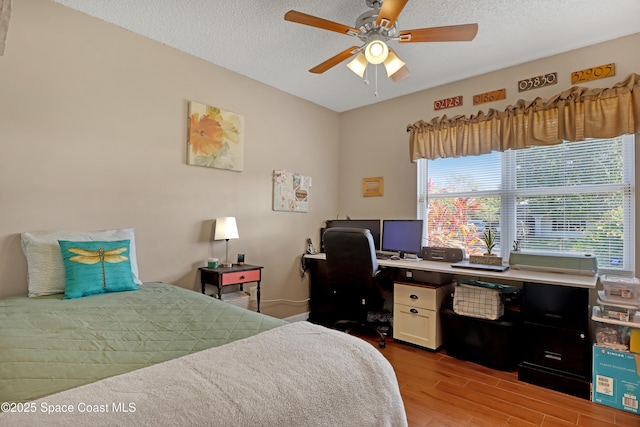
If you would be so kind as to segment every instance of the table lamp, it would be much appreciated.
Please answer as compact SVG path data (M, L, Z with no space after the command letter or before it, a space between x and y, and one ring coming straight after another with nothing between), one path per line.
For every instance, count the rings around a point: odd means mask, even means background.
M216 219L215 231L214 236L214 240L226 240L226 252L225 263L221 264L222 267L231 267L233 263L229 263L228 252L228 243L229 239L238 239L239 237L236 221L236 217L222 217Z

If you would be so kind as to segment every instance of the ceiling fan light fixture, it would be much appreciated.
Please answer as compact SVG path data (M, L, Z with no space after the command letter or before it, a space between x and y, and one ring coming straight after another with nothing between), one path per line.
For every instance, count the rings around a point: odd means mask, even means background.
M349 59L348 67L368 84L368 79L364 77L367 71L368 64L378 65L383 63L388 77L395 82L405 79L410 75L405 63L387 46L386 42L392 40L401 43L471 41L476 37L478 30L478 23L422 28L410 30L399 31L397 19L409 0L366 0L367 6L371 9L359 15L353 28L349 26L293 10L288 11L284 18L288 21L356 37L365 44L358 46L352 46L309 70L311 73L320 74ZM376 90L375 94L377 97L377 66L375 72Z
M378 64L382 63L386 60L389 53L389 50L385 42L381 40L372 40L367 46L365 50L365 56L368 62L372 64Z
M354 59L347 64L347 67L353 71L354 73L363 78L366 68L368 64L367 60L364 54L359 53Z
M400 69L406 65L395 53L391 48L389 51L387 58L384 62L384 64L388 77L390 77L400 70Z
M397 82L403 80L408 77L410 76L410 74L406 66L404 66L397 70L396 72L389 76L390 77L392 81Z

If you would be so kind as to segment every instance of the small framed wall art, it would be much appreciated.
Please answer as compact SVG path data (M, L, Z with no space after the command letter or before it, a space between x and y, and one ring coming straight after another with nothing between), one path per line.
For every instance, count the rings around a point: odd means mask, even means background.
M370 197L383 196L384 192L384 177L372 177L368 178L363 178L363 197Z
M309 205L309 197L312 184L312 178L298 173L294 173L283 170L274 170L273 175L273 211L299 212L308 213Z

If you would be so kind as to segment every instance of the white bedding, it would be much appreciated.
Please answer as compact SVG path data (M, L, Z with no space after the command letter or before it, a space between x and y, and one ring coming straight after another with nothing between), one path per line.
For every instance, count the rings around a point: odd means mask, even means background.
M56 394L25 404L14 405L11 412L0 413L0 425L9 426L84 426L173 426L407 426L406 415L393 368L374 346L358 338L306 322L296 322L263 332L254 336ZM61 412L64 408L74 412Z

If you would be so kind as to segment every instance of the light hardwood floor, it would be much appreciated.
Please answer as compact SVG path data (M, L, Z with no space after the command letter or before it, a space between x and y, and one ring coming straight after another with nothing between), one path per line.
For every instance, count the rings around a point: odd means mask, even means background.
M497 371L486 367L447 356L444 350L433 352L388 339L386 348L379 349L395 369L410 426L481 426L486 427L509 426L540 426L545 427L588 426L600 427L617 426L640 427L640 415L636 415L517 380L517 371L509 372ZM372 337L362 337L378 348Z

